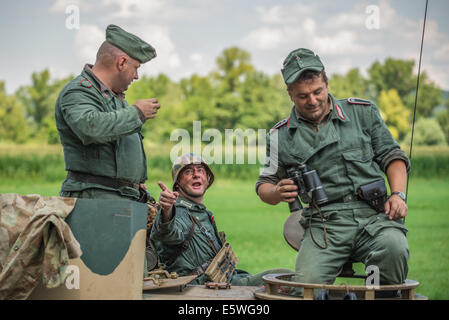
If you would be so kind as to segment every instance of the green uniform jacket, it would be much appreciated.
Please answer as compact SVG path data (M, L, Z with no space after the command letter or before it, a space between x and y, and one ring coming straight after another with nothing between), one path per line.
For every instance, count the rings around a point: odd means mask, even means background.
M213 258L215 254L208 241L205 234L195 225L194 232L187 248L174 261L171 265L165 265L175 251L182 245L188 236L193 223L190 214L194 215L209 234L216 247L221 248L222 244L219 238L217 229L213 215L204 205L195 203L179 196L171 212L171 218L168 222L163 223L161 218L162 210L159 211L153 224L150 237L161 260L167 270L171 272L176 272L181 276L189 274L205 262Z
M133 183L143 183L147 178L146 159L142 143L143 137L140 132L143 124L136 108L129 106L123 96L117 96L102 84L91 71L91 66L86 65L82 73L63 88L56 101L55 112L56 124L64 151L65 169L74 171L127 180ZM82 191L91 188L99 188L104 190L117 191L125 197L138 198L139 194L138 190L128 187L123 187L117 190L105 186L66 179L62 185L62 192Z
M405 161L408 171L409 169L409 160L392 136L381 117L376 105L366 100L357 99L337 100L331 95L329 95L333 107L327 122L317 133L304 121L296 117L295 107L293 107L290 117L276 125L267 136L267 154L265 167L256 184L256 190L263 183L269 183L276 184L279 180L287 178L286 167L306 164L309 170L316 169L330 202L344 197L351 198L356 196L358 187L384 177L383 174L391 161L395 159L401 159ZM277 132L278 142L277 149L275 143L270 146L270 137ZM267 172L270 165L277 164L276 171ZM361 203L357 206L366 206ZM334 204L338 207L343 204ZM272 155L277 153L277 158Z

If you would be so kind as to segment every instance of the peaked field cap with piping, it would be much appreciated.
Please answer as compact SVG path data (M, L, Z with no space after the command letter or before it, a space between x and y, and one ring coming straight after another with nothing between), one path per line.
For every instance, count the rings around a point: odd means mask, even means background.
M141 63L145 63L156 57L156 52L154 48L149 44L144 41L138 37L130 33L115 25L112 24L107 27L106 32L106 41L122 50L131 57L137 60Z
M320 72L325 68L321 61L318 55L317 55L312 51L308 49L303 48L299 48L291 52L286 58L283 63L283 68L281 69L282 75L286 84L290 84L295 82L302 73L307 70L311 70Z
M194 153L187 153L180 156L173 162L172 168L173 190L175 190L175 186L179 176L183 169L189 165L194 164L202 164L205 168L207 172L208 180L208 188L211 186L214 180L214 175L212 171L206 162L201 156Z

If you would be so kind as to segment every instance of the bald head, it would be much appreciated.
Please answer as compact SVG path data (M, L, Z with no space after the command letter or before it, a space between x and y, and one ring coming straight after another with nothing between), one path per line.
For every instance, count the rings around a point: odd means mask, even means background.
M98 50L96 57L96 61L95 64L100 64L106 67L108 67L112 66L119 57L124 56L128 58L130 57L125 53L125 52L106 41L104 41Z

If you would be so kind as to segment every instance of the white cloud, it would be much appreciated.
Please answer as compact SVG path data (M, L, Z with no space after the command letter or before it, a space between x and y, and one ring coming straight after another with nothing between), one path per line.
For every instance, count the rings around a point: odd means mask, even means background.
M303 27L305 31L312 34L316 32L316 25L315 20L314 20L311 18L306 18L303 23Z
M240 44L254 55L261 66L272 64L274 55L284 57L293 49L300 47L304 47L312 49L324 60L336 65L328 66L328 70L345 74L349 69L357 67L362 71L376 60L382 61L388 56L399 59L412 59L417 63L423 21L413 19L394 9L388 0L380 0L377 5L379 9L379 29L368 29L365 24L373 11L367 12L367 4L356 3L348 10L335 11L331 13L322 10L321 4L317 3L308 6L300 5L293 7L283 4L278 4L271 6L259 6L254 10L258 15L260 23L243 37ZM443 83L449 83L449 36L439 30L438 23L428 17L426 26L425 53L429 56L426 65L432 65L437 60L443 62L440 69L447 72L436 72L434 77Z
M242 43L244 43L248 46L253 47L258 50L267 50L274 49L280 45L285 39L284 31L278 28L262 27L251 32L243 39Z
M201 64L203 61L203 56L199 53L196 52L190 55L190 60L195 64Z
M74 5L78 7L82 7L86 9L91 7L89 3L82 0L56 0L50 8L50 11L53 12L59 13L60 12L65 12L67 7Z
M373 53L372 47L369 48L362 45L359 43L356 32L346 31L341 31L332 36L315 36L312 42L312 45L320 55L342 55L363 54L364 52L368 52Z
M94 25L82 24L76 34L75 41L75 51L77 55L81 62L86 63L84 62L94 63L98 49L105 39L105 31Z
M439 48L436 50L434 54L435 58L437 58L443 60L447 60L449 57L449 43L445 43L447 44L444 44Z
M143 16L149 17L156 14L161 11L164 7L164 1L160 0L102 0L102 4L106 6L118 6L119 9L115 11L112 15L112 17L127 18L144 17Z
M301 16L302 17L311 16L315 10L313 6L300 4L297 4L293 6L287 6L275 5L269 8L261 6L256 7L256 11L258 14L261 22L267 24L276 24L281 25L292 24L297 23Z
M126 30L134 34L150 44L155 48L157 55L155 59L145 64L141 68L141 73L153 75L160 73L164 73L169 75L172 71L177 69L181 64L181 60L177 52L175 45L170 36L170 32L168 28L160 25L154 25L148 24L146 25L136 25L127 27Z
M162 72L174 79L189 76L193 73L207 74L214 66L215 57L227 46L237 45L250 52L257 69L271 73L278 72L284 58L290 51L299 47L305 47L316 51L325 62L333 65L327 66L328 70L343 73L358 66L362 72L375 60L383 61L387 57L415 60L415 73L418 64L419 50L423 20L405 16L405 11L393 8L391 0L373 1L379 7L380 29L371 31L364 25L369 14L366 10L369 3L354 2L341 8L337 5L318 2L307 4L288 4L279 1L272 4L253 7L253 11L247 14L252 20L249 28L239 28L240 33L229 34L237 28L216 29L223 17L213 15L232 12L235 2L215 4L209 1L201 0L178 2L171 0L103 0L94 4L85 0L55 0L50 8L51 12L64 12L67 6L72 4L80 6L82 14L90 13L85 6L96 6L91 12L103 11L101 17L89 21L82 16L81 29L77 31L75 39L76 54L83 62L94 61L96 51L104 38L104 27L110 23L115 23L152 44L158 53L158 57L142 67L142 73L153 75ZM428 66L433 72L428 75L446 86L449 81L449 34L428 15L424 48L423 67ZM186 29L192 26L196 27L191 34L193 42L201 38L201 49L193 45L186 50L185 41L179 42L181 34L188 34ZM210 17L217 21L217 25L210 26ZM199 27L203 20L208 21L204 28Z

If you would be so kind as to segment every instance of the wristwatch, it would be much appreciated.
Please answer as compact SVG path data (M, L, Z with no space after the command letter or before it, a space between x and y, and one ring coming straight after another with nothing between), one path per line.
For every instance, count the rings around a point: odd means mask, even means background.
M406 197L404 193L402 192L391 192L391 195L399 195L399 196L404 202L406 199Z

